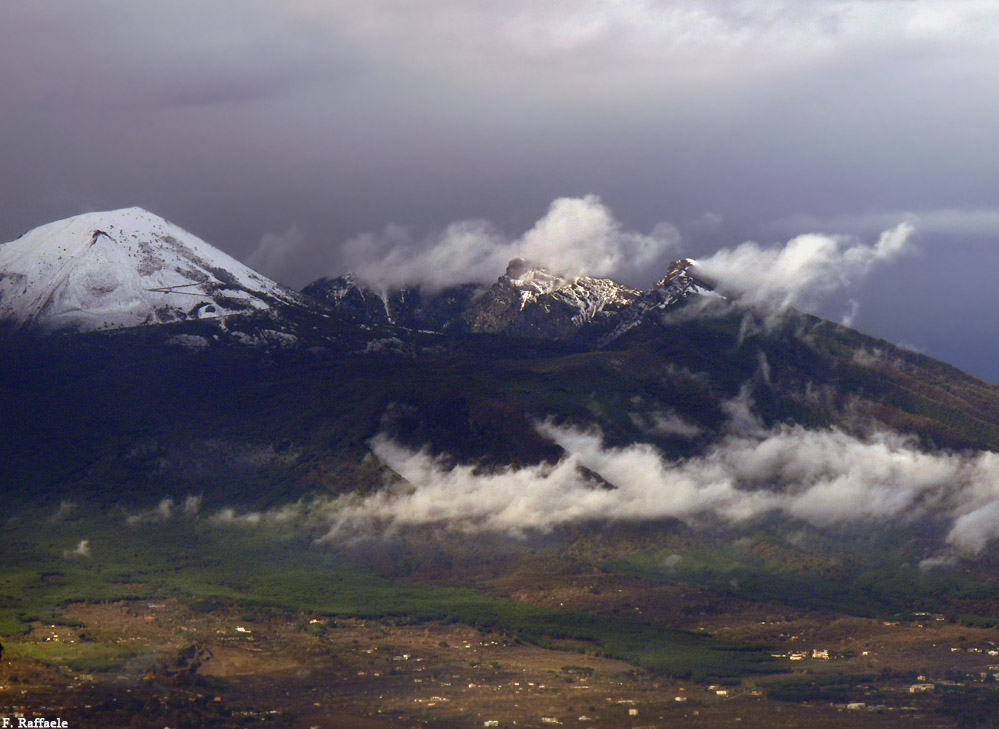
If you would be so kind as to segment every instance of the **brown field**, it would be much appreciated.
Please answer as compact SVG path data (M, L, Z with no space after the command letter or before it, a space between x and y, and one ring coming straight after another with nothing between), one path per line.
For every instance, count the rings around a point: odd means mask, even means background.
M36 625L30 635L8 640L0 674L0 716L60 717L72 727L232 727L266 725L297 728L460 727L708 727L952 727L955 722L937 713L937 692L909 693L910 682L888 676L877 684L877 698L860 710L835 704L778 702L767 698L768 677L730 686L709 686L651 676L619 661L540 648L457 625L397 625L386 622L323 619L264 610L197 613L171 600L69 605L63 612L83 625L76 628ZM964 628L930 618L924 623L887 624L881 621L782 610L776 615L765 605L737 604L686 615L691 626L739 641L766 641L782 654L828 650L830 659L781 660L796 676L926 670L929 682L939 682L947 670L973 676L998 669L999 659L989 654L997 636L994 631ZM566 579L547 585L540 602L578 604L585 600L645 605L649 614L681 602L675 588L652 587L647 594L605 583L595 595L584 580ZM72 651L97 645L125 656L112 670L78 670L44 654L46 650ZM532 600L530 590L509 580L504 586L522 599ZM699 604L700 596L687 595L686 607Z

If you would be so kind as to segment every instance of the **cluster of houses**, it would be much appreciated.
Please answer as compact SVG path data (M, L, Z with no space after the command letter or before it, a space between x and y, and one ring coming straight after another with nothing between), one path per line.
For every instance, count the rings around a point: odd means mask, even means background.
M771 654L772 657L780 659L787 659L793 661L799 661L809 658L817 660L830 660L829 649L814 649L810 651L806 650L787 653L775 653Z

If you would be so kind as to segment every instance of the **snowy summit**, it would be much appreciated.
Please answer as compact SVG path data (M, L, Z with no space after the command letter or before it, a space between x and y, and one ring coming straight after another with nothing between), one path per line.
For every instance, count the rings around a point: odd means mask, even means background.
M41 226L0 247L0 320L19 328L35 328L45 331L65 330L94 331L270 311L275 304L298 304L299 295L264 277L190 233L139 207L111 211L88 213Z

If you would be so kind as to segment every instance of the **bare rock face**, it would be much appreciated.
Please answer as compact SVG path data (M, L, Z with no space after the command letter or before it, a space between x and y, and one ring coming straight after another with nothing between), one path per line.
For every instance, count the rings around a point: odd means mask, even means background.
M686 257L672 263L663 278L654 286L653 291L668 291L677 296L685 296L694 293L704 293L714 289L715 284L697 270L696 262Z
M302 289L303 294L335 310L342 316L350 320L371 325L383 325L391 323L392 319L387 295L374 291L362 285L353 274L348 273L334 278L321 278Z
M505 274L463 313L462 318L469 331L476 333L506 334L521 337L557 340L572 338L585 325L615 316L639 297L640 292L610 280L584 276L567 278L541 268L533 267L522 259L514 259L509 265Z
M617 322L601 339L601 344L606 344L638 325L648 316L656 312L662 312L686 301L692 296L717 295L713 293L714 284L696 270L696 263L690 259L682 259L672 263L663 278L650 289L642 292L631 305L622 310Z

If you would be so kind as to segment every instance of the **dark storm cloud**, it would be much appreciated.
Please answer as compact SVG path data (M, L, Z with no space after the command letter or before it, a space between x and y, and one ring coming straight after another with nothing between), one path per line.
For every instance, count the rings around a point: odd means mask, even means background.
M43 222L88 210L141 204L245 260L266 239L273 253L293 230L297 255L272 271L293 286L346 262L339 248L364 233L400 223L428 244L454 221L484 220L504 231L527 231L554 200L597 193L627 230L650 231L660 220L675 223L696 257L755 238L766 246L801 234L853 232L804 225L881 211L976 211L993 210L999 195L999 147L993 143L999 108L988 71L999 63L999 6L985 1L696 2L692 0L605 2L406 0L225 0L158 3L130 0L7 2L0 25L0 133L5 141L0 181L0 239L9 239ZM931 219L919 243L927 252L944 250ZM773 222L794 217L804 227L774 231ZM890 337L906 313L904 303L882 334ZM864 229L881 231L902 221L896 218ZM861 295L860 323L870 307Z

